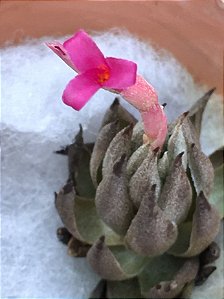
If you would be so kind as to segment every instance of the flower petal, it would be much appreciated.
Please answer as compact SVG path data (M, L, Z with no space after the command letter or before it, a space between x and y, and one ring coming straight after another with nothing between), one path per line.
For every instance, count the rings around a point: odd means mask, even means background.
M77 76L69 82L64 91L62 97L63 101L66 105L70 106L76 110L80 110L94 94L101 86L95 81L93 75L94 77L93 71L89 71L89 72L84 73Z
M124 59L120 59L109 57L105 59L110 68L110 76L109 80L104 83L103 86L108 87L114 89L123 89L131 86L135 84L136 80L137 65L133 62Z
M77 72L78 72L75 67L67 51L63 46L62 44L56 41L53 42L46 43L46 45L57 55L69 66Z
M80 72L84 72L90 69L95 68L103 64L104 65L106 64L105 59L102 53L95 43L91 38L85 31L81 30L79 30L76 34L69 39L64 42L63 46L67 51L72 61L75 66L79 71Z

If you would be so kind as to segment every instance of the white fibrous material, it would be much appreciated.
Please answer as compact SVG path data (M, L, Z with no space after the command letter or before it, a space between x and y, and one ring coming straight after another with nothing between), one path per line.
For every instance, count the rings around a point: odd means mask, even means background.
M67 160L65 156L56 155L54 151L71 142L81 123L84 129L84 137L87 142L94 141L104 113L114 99L116 95L103 90L98 91L82 110L77 112L62 103L61 95L66 85L76 74L71 69L44 45L44 41L50 41L55 38L46 38L39 40L34 40L18 46L1 48L2 66L2 120L2 241L1 245L2 263L2 297L29 298L86 298L99 279L92 271L84 259L68 257L65 246L56 239L56 229L62 225L54 206L54 191L58 191L63 185L67 178ZM110 56L128 59L136 62L138 66L138 73L142 75L154 86L158 93L160 103L167 103L166 110L168 117L172 120L187 109L212 86L206 87L197 86L189 73L169 54L164 51L155 51L151 46L124 32L113 31L95 35L95 40L105 56ZM205 113L202 134L202 146L205 153L209 154L222 145L222 101L220 96L213 95ZM195 289L193 298L215 298L220 299L222 274L221 269L222 262L217 261L218 269L204 285ZM138 117L138 111L122 100L122 104Z

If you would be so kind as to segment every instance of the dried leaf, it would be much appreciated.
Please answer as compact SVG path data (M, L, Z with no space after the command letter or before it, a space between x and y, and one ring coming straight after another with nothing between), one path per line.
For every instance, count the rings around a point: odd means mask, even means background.
M156 198L155 191L155 184L149 193L144 195L139 209L136 215L132 221L125 238L125 241L128 247L138 254L145 256L152 256L161 255L171 247L175 241L177 237L177 229L176 224L167 219L166 218L163 212L155 202Z
M104 299L108 297L106 297L107 289L107 284L106 280L100 280L96 287L94 289L91 293L89 297L89 299Z
M112 171L114 165L121 157L121 156L125 154L128 158L130 154L130 149L132 130L132 126L128 126L122 130L115 136L111 142L109 147L106 152L103 162L103 170L102 168L103 177L105 176Z
M68 146L69 171L69 179L73 181L75 188L76 192L78 195L91 198L95 196L95 189L92 182L89 169L89 166L91 154L91 147L84 144L83 141L82 131L82 127L80 125L80 130L78 134L76 135L74 143Z
M156 198L158 198L160 190L160 179L158 171L157 162L157 152L149 150L148 154L132 177L131 177L129 185L129 193L132 201L137 208L139 207L144 194L148 192L155 183L156 185Z
M90 248L90 245L87 244L82 242L77 239L73 237L69 240L68 245L68 255L78 257L86 257L87 253Z
M101 127L103 127L108 124L115 121L119 120L122 124L123 127L125 127L131 124L134 125L135 125L137 121L134 116L130 113L123 107L120 105L118 97L117 99L116 97L114 101L108 110L106 112L103 119Z
M145 258L136 255L132 252L121 246L112 247L110 248L105 244L104 237L102 237L92 246L87 255L87 259L90 264L94 270L98 275L104 279L110 280L114 280L118 281L123 280L134 277L140 273L144 267L145 263Z
M169 174L167 177L160 196L158 203L160 207L164 212L165 216L170 220L178 224L184 221L188 214L192 201L192 191L191 186L186 173L182 164L183 153L180 153L176 158Z
M109 245L113 245L122 244L122 239L114 232L110 228L105 225L99 217L96 211L95 204L93 199L86 198L82 198L76 195L73 188L67 185L58 193L56 200L56 207L63 223L68 230L74 237L83 242L90 244L93 244L103 233L106 237L106 243Z
M192 223L192 230L189 230L190 226L185 224L180 228L177 241L176 242L169 252L177 256L186 257L190 257L195 256L199 254L206 249L209 245L214 239L218 233L220 224L220 220L218 212L212 205L210 205L208 201L203 192L201 192L197 198L196 203L196 207Z
M208 278L216 269L216 267L214 266L205 266L201 268L197 276L195 281L195 285L198 286L202 285Z
M200 256L200 264L204 266L205 265L212 263L217 259L220 257L220 249L217 243L213 242L205 249L205 250Z
M209 197L211 193L213 187L214 175L214 170L211 162L207 156L194 144L191 144L191 149L189 153L189 166L194 184L197 194L199 194L202 190L206 197Z
M97 182L98 175L98 172L104 158L106 152L112 140L121 129L120 123L118 121L114 121L116 122L109 123L102 128L99 133L96 140L93 150L90 162L90 172L92 180L95 186L100 182Z
M209 198L209 202L215 206L219 213L221 220L224 216L224 164L222 164L222 165L215 169L214 178L214 186L211 194Z
M67 245L70 240L72 236L68 230L65 227L61 227L57 229L57 236L59 240L60 241L64 244Z
M125 174L127 162L124 155L114 164L112 173L105 174L102 180L97 189L95 201L97 210L102 220L118 234L125 235L126 232L134 215L133 210L133 205L129 198L128 191L128 182Z
M144 297L151 298L173 298L177 296L181 292L185 285L193 280L196 276L198 271L199 263L197 258L189 259L187 260L179 258L175 258L171 256L167 255L162 255L164 256L157 257L151 260L140 275L139 278L142 293Z
M108 281L107 284L107 298L112 299L125 298L123 299L138 298L143 298L140 291L139 283L137 278L135 278L131 279L122 281Z
M206 93L193 105L189 111L189 115L190 119L194 126L198 135L199 136L200 136L202 120L203 114L208 101L215 90L215 88L213 88Z

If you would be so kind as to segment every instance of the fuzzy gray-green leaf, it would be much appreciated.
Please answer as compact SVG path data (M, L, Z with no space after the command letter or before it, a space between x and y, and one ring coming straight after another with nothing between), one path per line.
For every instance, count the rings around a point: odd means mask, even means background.
M104 241L104 237L102 237L92 246L87 255L87 259L89 263L97 274L104 279L110 280L114 280L119 281L134 277L140 273L144 267L145 263L145 258L136 255L132 252L121 246L108 248Z
M224 166L222 163L222 165L215 169L214 187L213 188L212 192L209 198L209 202L215 206L218 211L220 215L220 219L224 217Z
M102 180L97 189L95 201L97 210L99 214L103 221L119 234L124 235L126 232L134 215L133 210L133 205L129 198L128 191L128 182L125 174L127 161L126 163L125 156L124 154L120 160L119 160L114 164L112 173L110 172L104 176Z
M158 161L158 169L159 175L162 181L164 181L168 173L169 169L169 164L170 164L169 162L168 153L166 150L163 155Z
M110 299L115 299L122 298L122 299L139 298L137 299L143 298L141 294L140 289L139 283L137 278L132 278L132 279L121 281L108 281L107 284L107 298Z
M109 173L107 172L112 172L113 166L115 162L121 158L121 156L125 154L128 158L130 154L130 148L132 131L132 127L131 125L118 132L111 142L106 152L103 162L103 170L102 168L103 177Z
M192 198L192 191L191 186L186 173L182 164L182 159L183 153L180 153L176 158L171 169L169 174L167 177L160 196L158 204L165 214L168 219L178 224L182 222L186 219L189 210L191 206Z
M194 144L191 144L191 149L189 153L189 166L194 184L197 194L199 194L202 190L206 197L209 197L211 193L213 187L214 175L214 170L211 162L207 156Z
M125 241L128 247L138 254L145 256L152 256L161 255L171 247L175 241L177 237L177 229L176 224L167 219L163 212L156 203L155 184L149 193L144 194L141 203L140 207L136 215L132 221L125 238Z
M57 210L62 221L65 226L70 233L75 237L81 241L83 241L83 240L80 234L79 234L75 219L74 207L75 195L76 197L75 191L72 185L73 184L66 184L60 191L56 196L55 203Z
M180 116L176 124L173 129L171 136L168 142L168 156L170 161L170 165L172 165L172 164L175 159L180 153L184 152L184 156L182 158L182 162L185 169L186 169L187 165L187 146L186 141L184 135L182 126L186 116L185 114L184 114Z
M133 153L129 159L127 166L127 173L128 177L131 177L136 171L148 154L150 149L149 148L149 144L143 144L135 151Z
M203 192L201 191L196 200L196 207L195 212L193 216L192 227L191 233L189 235L189 230L186 226L186 224L183 225L183 228L187 228L187 230L181 232L181 229L177 240L173 247L171 248L170 252L175 255L183 257L188 257L195 256L199 254L206 249L209 245L214 239L218 233L220 224L220 218L217 210L211 205L209 203Z
M137 150L143 143L144 126L142 121L138 121L140 122L137 122L133 129L132 139L131 140L132 146L131 146L133 151Z
M120 125L118 121L114 121L116 122L109 123L104 126L100 131L98 134L93 150L90 162L90 172L92 180L95 186L97 186L97 180L98 172L104 158L106 152L112 140L115 136L120 130Z
M203 114L208 101L215 90L215 88L213 88L206 93L193 105L189 111L189 115L190 119L194 126L198 135L199 136L200 136L202 120Z
M196 276L198 270L199 264L198 259L196 258L186 260L181 258L175 258L171 256L167 255L162 255L164 256L157 257L149 261L147 265L139 277L140 284L142 293L144 297L151 298L173 298L177 296L182 290L185 285L193 280Z
M153 151L152 152L149 148L147 157L145 158L130 180L129 187L129 191L131 199L134 204L137 208L139 207L144 193L148 192L155 183L156 185L156 197L158 198L160 190L160 179L158 171L157 162L157 152Z
M86 198L82 198L76 195L73 188L68 185L60 191L56 198L56 206L59 214L65 226L72 235L79 240L88 244L92 244L102 235L106 235L106 243L109 245L117 245L122 244L122 240L120 236L119 236L103 223L99 217L96 211L95 204L93 199Z

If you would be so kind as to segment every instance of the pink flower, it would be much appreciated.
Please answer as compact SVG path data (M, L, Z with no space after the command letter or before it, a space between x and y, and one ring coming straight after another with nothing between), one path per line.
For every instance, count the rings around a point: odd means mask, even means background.
M62 98L64 103L72 107L76 110L80 110L95 93L101 88L112 90L123 90L135 84L136 78L137 65L133 62L126 60L109 57L105 58L101 51L87 33L80 29L74 36L64 42L63 45L57 42L47 43L47 46L51 49L71 67L79 74L69 82L64 91Z
M137 67L135 63L127 60L109 57L105 58L101 51L87 33L80 29L74 36L67 40L62 45L58 42L47 43L47 46L51 49L72 68L79 74L70 81L66 87L62 96L64 103L72 107L76 110L80 110L94 94L100 88L108 89L112 92L120 93L122 97L139 110L143 120L145 133L143 137L144 143L149 142L152 148L163 147L167 132L167 120L162 107L159 103L156 91L142 76L136 74Z

